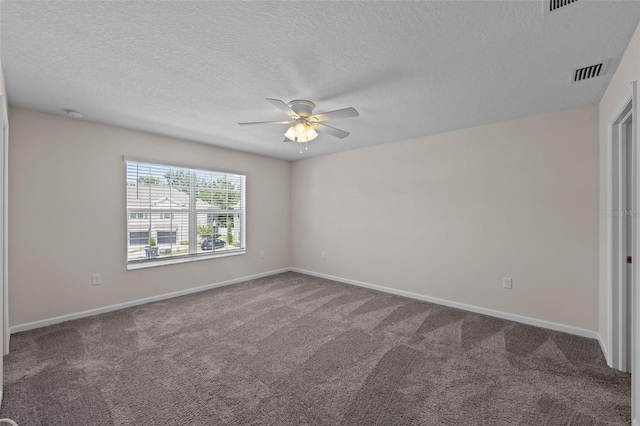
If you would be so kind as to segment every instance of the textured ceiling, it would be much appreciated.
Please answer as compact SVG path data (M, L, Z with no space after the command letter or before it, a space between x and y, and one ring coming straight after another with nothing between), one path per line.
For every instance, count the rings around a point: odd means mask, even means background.
M640 19L640 1L581 1L549 15L542 15L542 1L454 2L281 2L29 1L2 1L1 5L1 53L10 104L56 114L66 107L81 111L86 119L163 134L290 160L405 139L514 118L598 103ZM322 133L301 156L296 143L282 143L285 125L238 127L237 122L287 119L285 115L264 100L267 96L284 100L309 99L317 103L316 112L354 106L362 116L327 123L353 133L343 140ZM579 83L570 83L571 70L608 58L612 59L606 76Z

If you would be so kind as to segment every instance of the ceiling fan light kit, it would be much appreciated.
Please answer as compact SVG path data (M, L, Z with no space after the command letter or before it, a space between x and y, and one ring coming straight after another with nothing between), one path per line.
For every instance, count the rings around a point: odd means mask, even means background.
M296 142L303 143L308 142L316 138L318 134L311 125L305 122L300 120L296 120L296 124L290 127L284 135L288 140Z
M314 140L319 134L323 132L342 139L350 134L345 131L320 123L332 119L359 117L358 111L351 107L333 111L312 115L315 104L308 100L294 100L287 103L278 99L266 98L266 100L287 114L292 119L289 121L275 121L251 122L237 123L241 125L272 124L286 124L290 126L284 134L285 137L284 142L293 141L293 142L304 143Z

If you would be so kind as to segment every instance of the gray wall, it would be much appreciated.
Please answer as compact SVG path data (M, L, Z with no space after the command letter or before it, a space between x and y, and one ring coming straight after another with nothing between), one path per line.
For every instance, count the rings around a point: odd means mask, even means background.
M11 107L9 113L11 128L10 155L10 212L9 258L10 264L10 325L16 325L200 286L288 267L290 263L289 246L289 162L83 121ZM247 173L247 254L243 255L130 271L126 271L126 246L125 166L123 155L166 162L176 162L208 169L221 169ZM102 286L91 286L92 273L102 273ZM258 257L261 250L265 252L264 260Z
M10 282L11 326L292 266L298 268L591 330L598 328L598 109L592 106L302 160L293 163L11 107L10 186ZM125 245L124 155L246 172L248 176L248 250L247 255L126 272ZM103 286L91 286L91 273L103 273ZM501 289L504 275L514 279L513 290ZM259 260L259 251L265 250L265 259Z
M547 114L297 161L292 165L292 266L316 272L595 331L598 325L598 111L594 105L582 108ZM513 277L513 290L502 290L502 277Z

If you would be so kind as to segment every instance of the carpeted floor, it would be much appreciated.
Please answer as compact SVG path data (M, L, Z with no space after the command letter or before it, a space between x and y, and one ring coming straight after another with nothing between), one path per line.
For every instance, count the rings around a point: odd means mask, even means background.
M20 426L37 425L385 425L628 425L630 421L630 375L608 369L596 341L290 272L261 279L13 335L10 354L5 359L5 395L1 415L15 419Z

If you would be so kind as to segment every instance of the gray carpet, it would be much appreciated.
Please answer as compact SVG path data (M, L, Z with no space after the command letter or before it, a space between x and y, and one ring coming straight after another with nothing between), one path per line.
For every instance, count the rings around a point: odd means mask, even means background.
M375 425L628 425L630 421L630 376L607 368L596 341L294 273L278 275L13 335L10 354L5 359L5 394L1 415L15 419L20 425Z

